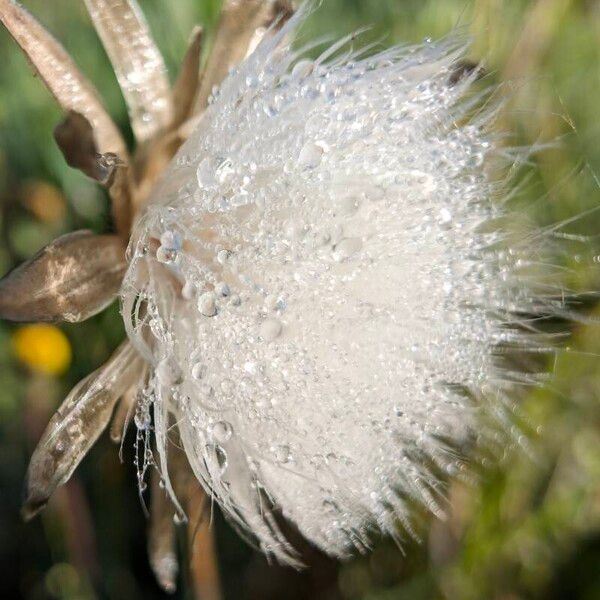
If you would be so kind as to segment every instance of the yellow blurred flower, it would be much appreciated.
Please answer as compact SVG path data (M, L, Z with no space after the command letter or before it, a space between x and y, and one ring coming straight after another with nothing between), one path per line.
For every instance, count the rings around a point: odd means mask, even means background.
M40 181L32 181L25 185L22 192L22 199L23 203L30 212L41 221L50 222L54 222L59 221L64 218L66 211L66 201L61 191L56 187L46 182Z
M14 352L18 359L33 370L51 375L59 375L66 371L70 364L72 356L71 346L68 339L62 331L53 325L43 324L24 325L17 329L12 336L12 344Z

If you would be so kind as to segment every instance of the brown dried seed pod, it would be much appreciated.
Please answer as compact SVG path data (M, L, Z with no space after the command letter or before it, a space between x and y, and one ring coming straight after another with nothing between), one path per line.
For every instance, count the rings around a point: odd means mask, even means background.
M224 4L215 39L203 75L199 91L195 103L194 113L199 113L205 110L210 95L214 86L220 85L230 69L244 59L257 29L263 28L273 22L277 7L285 7L286 12L291 10L289 3L260 0L227 0Z
M22 511L23 517L29 519L36 515L45 505L56 488L68 481L75 469L108 424L116 401L138 375L143 363L129 342L124 342L104 365L83 380L73 389L49 423L40 440L32 456L27 472L25 490L25 500Z
M171 128L175 129L180 125L190 116L193 103L198 87L200 80L200 58L203 39L203 29L200 27L194 27L186 53L182 62L179 74L173 88L174 108L174 115Z
M153 137L167 127L172 117L172 97L165 64L162 56L152 38L148 26L142 13L134 0L85 0L86 6L113 66L128 107L132 128L138 142L143 142Z
M115 235L96 235L89 231L78 231L60 237L37 253L33 258L17 267L0 281L0 318L16 321L53 322L59 321L80 322L96 314L108 306L114 299L119 289L126 268L125 251L122 241Z
M61 107L66 111L72 110L82 114L91 122L96 133L96 142L101 153L113 152L126 157L126 147L121 135L99 99L99 95L95 88L81 73L71 58L59 43L21 6L9 0L0 0L0 19L27 57L33 67Z
M179 568L176 554L175 537L174 509L170 498L160 484L160 474L156 469L152 471L151 488L150 518L148 528L148 552L150 565L160 586L168 593L173 593L176 588L176 582Z

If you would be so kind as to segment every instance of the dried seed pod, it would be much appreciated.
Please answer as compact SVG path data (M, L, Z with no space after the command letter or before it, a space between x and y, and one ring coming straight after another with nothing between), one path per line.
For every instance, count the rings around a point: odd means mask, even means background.
M255 30L251 38L244 59L250 56L269 32L277 31L295 14L295 8L293 2L286 0L271 0L268 4L265 13L265 19L262 25Z
M168 125L172 114L172 97L166 69L162 55L154 43L147 24L135 0L85 0L88 10L113 66L128 107L132 127L138 142L143 142L153 137Z
M54 322L58 321L79 322L97 314L112 302L119 289L126 267L124 246L118 236L108 235L99 236L84 230L61 236L37 253L33 258L17 267L0 281L0 318L16 321L33 321Z
M80 170L106 187L111 198L113 217L116 229L124 239L128 238L131 226L132 200L132 183L128 166L120 157L112 153L100 154L97 147L92 125L85 116L74 111L68 111L66 118L54 129L54 137L65 158L66 162L72 167Z
M57 41L24 8L10 0L0 0L0 19L27 57L35 70L62 108L67 111L72 110L82 114L92 123L100 153L113 152L125 157L127 152L126 147L121 135L100 101L98 93L91 83L83 76L71 58Z
M217 563L213 528L209 516L209 507L206 494L193 473L185 453L180 447L181 441L177 435L169 447L169 470L173 483L174 492L185 508L185 514L187 518L187 555L190 565L190 573L194 591L197 597L207 600L221 600L221 588Z
M111 210L116 231L118 232L122 239L126 242L129 237L133 218L134 206L133 208L134 194L131 169L125 164L117 160L116 164L111 156L106 155L102 155L102 158L106 158L113 163L110 179L108 180L106 184L111 201Z
M192 478L188 490L188 496L186 504L186 509L188 517L188 546L191 574L194 590L197 596L205 600L219 600L221 596L221 590L216 555L214 535L214 529L211 525L207 507L207 497L200 485Z
M271 2L272 6L272 11L271 22L276 22L279 24L283 24L288 20L295 14L296 10L294 1L289 0L275 0Z
M30 519L43 509L51 495L57 487L65 483L107 425L117 400L138 376L143 364L141 359L129 342L124 342L115 352L107 363L79 383L71 392L51 420L43 434L31 458L26 477L25 500L22 512L25 519Z
M272 21L274 2L262 0L229 0L224 3L214 43L209 56L203 75L199 92L196 99L194 112L198 113L203 111L207 106L208 100L214 86L220 85L230 69L244 59L253 37L257 29Z
M187 51L182 62L181 68L173 89L174 109L174 115L172 124L172 128L176 128L186 120L190 114L193 104L194 98L197 92L200 79L200 57L203 38L203 29L200 27L195 27L192 33Z
M100 182L106 181L111 174L105 162L99 160L100 155L97 148L92 125L86 117L80 113L69 110L64 120L54 128L54 137L68 165L81 171L88 176Z
M173 593L176 588L176 581L179 568L176 554L175 537L174 509L171 500L165 490L160 485L160 475L157 469L152 471L150 517L148 531L148 551L150 565L159 584L166 593Z
M115 443L119 443L123 440L125 433L135 409L137 393L139 388L140 382L136 381L122 396L118 403L113 416L110 427L110 438ZM141 373L145 372L144 368Z

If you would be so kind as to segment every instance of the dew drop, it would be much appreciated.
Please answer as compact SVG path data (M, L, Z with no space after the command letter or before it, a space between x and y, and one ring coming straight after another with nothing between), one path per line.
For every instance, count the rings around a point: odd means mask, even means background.
M209 158L204 158L198 166L196 173L198 184L201 188L209 188L215 185L216 182L214 172Z
M224 443L228 441L231 437L233 433L233 429L230 423L223 421L219 421L213 425L212 430L212 435L215 440L220 443Z
M215 294L212 292L206 292L200 296L198 300L198 309L201 314L207 317L212 317L216 315L217 311Z
M195 364L194 364L191 371L192 377L197 380L198 380L202 379L206 374L206 370L207 371L206 367L203 363L199 362Z
M217 254L217 260L219 264L224 265L228 261L231 256L231 252L230 251L226 249L221 249Z
M134 422L138 430L142 431L146 430L150 427L151 423L151 419L149 411L143 409L141 410L137 410L134 416Z
M264 305L266 310L271 311L284 311L286 307L286 301L284 297L280 296L272 295L268 295L265 299Z
M334 213L338 216L346 217L352 215L357 211L360 204L360 198L355 195L347 195L337 198L334 202Z
M169 359L164 359L156 366L156 375L160 384L169 387L181 382L181 378L178 367L174 366Z
M179 255L176 249L163 246L160 246L156 252L156 257L158 261L164 264L172 264L176 262Z
M320 165L323 153L323 149L312 141L308 141L301 149L298 159L298 166L302 169L313 169Z
M386 196L386 192L382 187L378 186L374 186L369 188L367 192L368 199L375 202L382 200Z
M213 397L214 393L214 388L210 385L206 384L201 386L200 392L204 397L208 399Z
M231 394L234 388L232 381L228 379L223 379L220 384L221 389L223 393L228 394L226 395Z
M269 342L274 340L280 335L282 330L282 326L281 322L277 319L273 318L268 318L261 324L260 329L260 334L264 341Z
M439 217L439 221L440 225L445 226L447 226L451 224L452 220L452 213L446 208L444 208L440 210Z
M314 68L314 64L312 60L302 59L295 64L292 70L291 74L293 78L304 78L310 75Z
M246 361L248 362L244 363L244 367L243 367L245 372L252 375L255 375L257 371L257 366L255 362L251 361Z
M328 245L331 241L331 237L330 233L326 232L316 232L313 237L313 241L314 247L318 248L319 247Z
M333 249L333 258L338 262L340 262L351 257L351 256L359 251L362 247L362 242L360 238L345 238L340 241Z
M272 118L273 117L277 116L279 112L277 108L273 105L272 104L268 104L263 107L263 111L267 116Z
M231 178L235 171L234 170L232 161L228 158L224 158L226 159L221 160L215 172L215 177L217 181L221 184L225 183Z
M186 281L182 289L181 293L182 297L186 300L192 300L195 296L196 292L196 288L194 283L190 281Z
M291 459L291 453L290 448L287 444L283 444L277 446L273 448L274 455L277 461L281 463L288 463Z
M215 291L218 296L223 297L229 297L231 292L229 286L225 283L223 282L219 282L215 287Z
M161 322L157 319L154 318L150 320L149 325L152 333L154 337L158 340L160 340L163 336L163 332Z
M214 449L216 460L221 474L223 474L227 468L228 464L228 459L226 451L219 445L215 445Z
M160 238L160 242L162 247L169 249L180 250L182 247L182 240L181 235L177 232L170 230L166 230L168 231L163 232Z

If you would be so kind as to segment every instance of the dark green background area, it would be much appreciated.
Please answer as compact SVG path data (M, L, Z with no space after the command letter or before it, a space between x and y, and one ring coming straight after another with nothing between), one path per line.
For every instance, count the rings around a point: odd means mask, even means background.
M600 599L600 330L594 321L600 317L594 294L600 287L600 210L593 212L600 202L600 2L591 0L325 0L303 29L305 37L337 37L372 24L364 40L380 40L381 45L443 37L453 30L472 40L469 58L484 63L487 81L498 85L507 102L499 123L511 146L549 145L533 155L523 196L517 203L523 219L544 227L592 209L591 213L564 228L572 237L561 260L568 271L568 286L585 294L580 311L589 318L573 326L568 346L558 354L552 385L525 393L518 411L534 434L528 450L514 449L476 466L478 484L448 486L451 509L447 522L420 525L421 543L407 539L402 550L382 539L371 554L340 565L309 551L310 569L302 573L272 566L245 545L217 514L216 523L220 570L227 598L418 600L443 598L463 600ZM39 383L13 356L9 342L14 326L0 324L0 598L120 599L163 598L146 564L145 520L138 500L131 438L125 442L123 464L115 447L104 436L76 472L69 491L75 505L52 504L42 517L23 525L18 514L24 473L31 451L52 410L72 385L102 362L125 334L116 306L82 325L64 327L75 355L66 375ZM61 114L5 31L0 31L0 275L61 233L84 227L103 232L111 227L106 197L94 184L66 166L51 136ZM26 0L25 5L59 38L98 89L130 141L124 103L107 59L80 0ZM173 76L194 23L202 23L210 34L221 4L214 0L139 0ZM62 219L42 221L22 203L27 184L43 181L58 187L70 201ZM76 530L70 530L61 514L76 513ZM190 597L180 590L176 598Z

